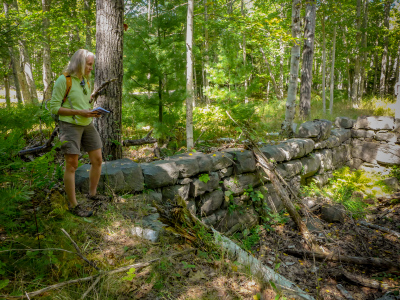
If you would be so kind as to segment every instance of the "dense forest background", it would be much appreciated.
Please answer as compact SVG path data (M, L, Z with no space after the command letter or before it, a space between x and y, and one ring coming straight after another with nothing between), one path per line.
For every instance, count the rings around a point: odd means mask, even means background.
M309 97L310 112L298 109L297 117L304 119L323 117L325 112L335 116L350 114L386 97L394 99L394 85L399 79L400 32L399 27L399 3L393 0L379 1L358 0L337 2L325 1L285 1L249 0L213 1L205 0L194 2L193 42L192 51L194 126L194 140L204 131L203 139L226 134L224 124L227 119L223 111L229 110L241 121L259 125L254 127L265 131L278 129L285 117L285 105L290 78L291 50L294 45L300 46L298 92L302 108ZM179 140L184 139L186 86L186 29L188 9L187 2L153 0L149 1L125 1L124 65L123 128L125 135L140 137L148 126L155 128L156 137L173 136ZM62 72L72 54L80 47L96 51L96 3L92 0L68 0L16 1L4 0L2 5L0 41L1 68L0 72L6 105L10 107L10 98L16 97L17 103L36 104L50 96L52 83ZM299 38L292 38L293 6L299 11ZM389 113L385 106L381 106L381 113ZM311 96L305 95L311 87Z

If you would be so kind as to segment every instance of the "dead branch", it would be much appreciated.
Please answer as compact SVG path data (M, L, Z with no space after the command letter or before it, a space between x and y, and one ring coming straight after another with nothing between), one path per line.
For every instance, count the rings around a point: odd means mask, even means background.
M21 157L30 154L36 154L45 152L49 152L52 148L53 147L52 143L54 139L58 134L59 129L58 124L54 129L49 139L48 139L44 145L38 147L22 150L18 152L18 155Z
M90 99L89 103L94 103L96 102L98 97L104 88L105 88L112 82L114 82L118 80L118 78L113 78L115 79L111 79L104 82L91 94L91 101Z
M343 296L348 300L354 300L354 299L351 295L341 284L337 284L336 286Z
M388 260L372 257L360 257L348 256L332 253L317 253L309 251L303 250L305 251L299 251L291 249L285 249L284 252L291 255L299 257L305 257L311 258L315 257L315 259L320 260L332 261L336 262L349 263L361 265L370 265L379 268L393 268L400 269L400 266L396 263Z
M62 228L61 229L61 230L68 238L72 243L77 252L76 252L79 257L80 257L86 262L97 270L100 270L95 264L94 262L90 261L85 257L83 255L80 250L78 246L75 242L66 231Z
M370 228L379 230L386 233L396 236L398 238L400 238L400 233L397 232L388 228L373 224L365 222L366 221L359 221L358 223L362 225Z
M376 280L370 279L359 275L353 274L344 270L341 273L345 278L352 282L363 286L381 290L386 290L390 287L388 285L380 282Z
M251 137L251 136L246 129L241 128L246 137L249 141L253 152L259 164L266 174L273 185L284 206L300 231L307 243L311 249L317 249L315 240L302 220L299 214L292 203L288 193L282 185L282 183L287 187L295 198L297 198L297 196L284 180L265 156ZM228 116L236 125L240 127L240 126L230 115L226 110Z
M157 142L157 139L151 137L151 133L153 132L153 128L145 137L141 139L131 140L124 140L122 143L123 146L135 146L147 144L153 144Z
M49 286L37 291L26 293L26 295L16 296L12 296L0 295L0 298L15 299L22 299L28 297L32 297L40 295L48 291L61 288L62 287L73 284L92 280L100 276L105 276L127 271L132 268L134 268L137 270L147 266L154 262L158 261L165 258L170 258L181 254L185 254L189 252L194 251L194 249L189 249L189 250L182 252L175 253L165 257L161 258L157 258L149 261L126 266L115 269L110 271L102 272L99 274L94 275L83 278L80 278L64 282Z
M86 298L86 297L90 292L93 288L94 290L94 288L100 280L102 276L101 275L97 277L95 281L87 290L82 296L80 299L82 300Z

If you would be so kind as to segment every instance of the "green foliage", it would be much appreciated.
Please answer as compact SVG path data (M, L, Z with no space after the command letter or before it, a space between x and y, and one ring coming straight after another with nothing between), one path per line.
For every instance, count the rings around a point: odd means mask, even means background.
M135 271L137 270L134 268L130 268L126 274L127 274L126 276L122 277L123 280L132 281L136 276Z
M257 203L261 202L264 197L264 195L259 190L255 192L252 186L253 185L249 185L248 189L244 189L244 193L242 194L249 196L252 201Z
M260 232L262 227L260 226L256 226L250 229L244 229L242 233L236 233L233 235L233 239L234 239L241 245L244 250L251 251L254 246L259 242L260 238Z
M199 179L200 181L206 183L210 180L209 174L206 173L201 175L200 174Z

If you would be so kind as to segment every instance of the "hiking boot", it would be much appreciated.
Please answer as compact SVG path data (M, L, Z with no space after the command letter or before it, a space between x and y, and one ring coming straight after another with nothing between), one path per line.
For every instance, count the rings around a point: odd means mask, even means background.
M91 195L87 194L86 196L88 200L97 201L110 201L111 199L111 197L103 195Z
M90 217L93 213L93 211L84 209L80 204L79 204L72 208L69 209L71 213L77 216L82 217Z

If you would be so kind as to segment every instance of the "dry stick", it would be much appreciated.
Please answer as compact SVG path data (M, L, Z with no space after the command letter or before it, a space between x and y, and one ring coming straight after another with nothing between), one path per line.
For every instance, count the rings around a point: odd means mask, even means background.
M0 251L0 253L6 252L19 251L32 251L30 252L39 251L62 251L67 252L69 253L79 255L75 252L74 252L60 248L54 248L36 249L32 249L29 248L25 249L14 249L4 250Z
M343 296L348 300L354 300L354 299L351 295L341 284L337 284L336 286Z
M357 284L376 289L383 290L387 290L389 287L389 285L382 283L376 280L374 280L350 273L344 270L343 270L341 274L346 278L352 282Z
M97 277L95 281L82 296L80 299L83 300L97 284L100 280L101 279L101 275Z
M114 78L106 81L101 84L100 87L95 90L91 95L91 99L89 103L92 103L93 101L93 105L96 102L98 97L100 93L105 87L112 82L114 82L118 80L118 78Z
M122 143L123 146L134 146L148 144L152 144L157 142L157 139L150 137L150 136L153 131L153 128L145 137L141 139L131 140L124 140Z
M400 233L397 232L388 228L373 224L365 222L366 221L359 221L358 223L367 227L379 230L383 232L385 232L395 236L398 238L400 238Z
M348 256L337 254L338 255L327 253L329 254L322 253L318 253L307 251L299 251L291 249L285 249L285 253L295 256L300 257L306 256L307 257L311 257L315 256L316 259L321 260L333 261L363 265L372 265L376 267L383 268L393 268L400 269L400 265L399 265L394 262L388 260L372 257L366 257L368 258L362 257Z
M84 278L80 278L60 283L50 286L34 292L27 293L27 296L33 297L44 293L45 292L66 286L72 284L76 283L89 281L94 279L100 276L104 276L122 272L127 271L132 268L139 269L147 266L154 262L162 259L167 258L173 257L180 254L185 254L189 252L196 250L194 249L189 249L189 250L172 254L163 258L159 258L148 261L118 268L111 271L102 272L93 276L86 277ZM19 296L12 296L0 295L0 298L15 299L19 299L27 297L23 295Z
M86 262L97 270L100 270L94 263L90 261L86 258L83 255L80 250L78 246L75 242L66 231L62 228L61 229L61 230L69 239L72 243L77 252L77 255L83 259Z
M17 153L19 154L17 155L22 156L30 154L35 154L43 152L49 152L52 147L52 143L55 137L57 136L59 129L58 125L56 125L50 137L45 144L45 145L33 148L22 150Z
M280 182L284 182L289 187L292 194L296 197L298 196L291 189L280 175L258 147L249 134L246 130L242 128L242 132L244 132L247 139L251 142L254 153L259 163L273 185L277 193L286 209L293 220L299 229L304 238L311 249L317 250L317 244L315 240L298 213L290 199L289 195ZM227 114L234 123L240 127L240 126L230 115L226 110Z

